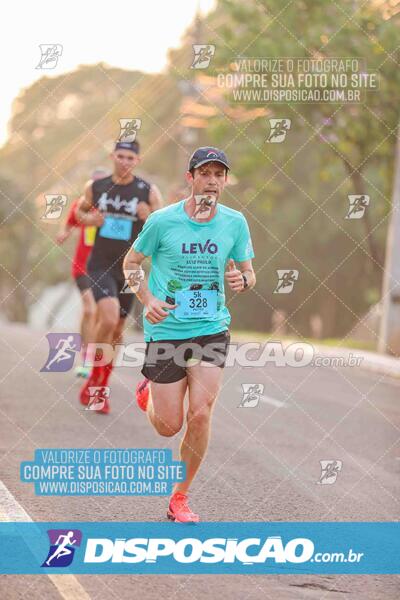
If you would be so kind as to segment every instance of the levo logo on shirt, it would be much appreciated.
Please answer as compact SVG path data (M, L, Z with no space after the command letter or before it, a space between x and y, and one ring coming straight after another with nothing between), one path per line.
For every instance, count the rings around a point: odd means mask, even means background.
M215 254L218 250L218 245L209 239L203 244L199 242L191 243L185 243L187 242L182 243L182 254L206 254L204 253Z

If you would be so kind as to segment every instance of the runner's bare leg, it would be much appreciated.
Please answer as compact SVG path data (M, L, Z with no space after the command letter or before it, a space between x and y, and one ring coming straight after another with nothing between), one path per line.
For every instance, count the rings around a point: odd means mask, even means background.
M96 303L93 297L91 289L86 289L81 293L82 307L82 312L81 319L80 330L82 341L83 346L86 348L89 343L94 341L94 336L96 312Z
M118 298L108 297L100 300L97 305L98 307L95 334L96 342L101 343L107 343L112 344L115 337L115 333L119 323L120 318L119 316L120 310Z
M187 415L187 425L186 432L180 447L180 460L186 462L186 480L175 485L174 492L180 492L186 494L199 468L207 450L209 438L212 412L222 383L223 369L216 366L204 366L204 362L188 368L189 407Z
M168 437L175 435L182 428L184 415L183 411L184 407L184 400L188 385L187 377L185 377L178 381L171 383L150 383L150 391L147 412L150 422L159 434Z

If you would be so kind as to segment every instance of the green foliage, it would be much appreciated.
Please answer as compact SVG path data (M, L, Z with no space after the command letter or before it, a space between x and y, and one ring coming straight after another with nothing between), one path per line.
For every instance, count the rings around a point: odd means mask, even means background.
M6 256L5 268L23 279L28 291L18 285L19 299L14 317L20 319L43 286L68 278L73 243L58 250L54 245L55 228L39 222L44 193L66 193L70 200L80 194L93 166L108 164L107 155L118 133L118 118L137 117L143 119L139 138L144 151L139 173L157 183L166 198L174 185L181 184L188 156L194 145L213 144L223 147L231 159L235 181L225 189L223 202L243 212L249 221L256 253L257 287L254 292L227 298L237 328L270 332L273 310L286 310L289 334L310 336L310 317L318 312L324 320L323 336L343 336L379 297L392 186L395 133L399 118L398 93L400 80L398 38L398 20L390 14L390 3L347 0L335 3L304 0L287 4L276 0L218 0L215 11L204 21L197 20L186 34L180 47L170 51L168 69L164 74L151 75L99 65L85 66L56 78L44 77L22 93L15 102L9 142L0 151L0 186L11 200L1 200L4 217L14 210L3 226L2 254ZM226 99L208 102L202 89L195 87L200 73L191 68L193 42L216 45L208 76L227 70L236 57L348 57L365 58L367 71L379 73L379 91L369 93L360 105L300 104L264 106L265 115L238 119ZM208 118L208 129L198 129L193 143L184 140L180 109L184 96L216 109L216 116ZM288 117L293 122L285 144L267 144L268 117ZM277 281L276 269L295 268L301 273L292 295L273 294ZM364 193L371 196L366 219L345 220L350 193ZM10 289L13 277L3 269L0 284L5 291ZM190 93L182 91L184 80L193 83ZM242 112L247 113L255 107L242 105Z
M224 23L205 40L218 46L212 65L215 73L229 71L229 66L237 57L304 57L311 58L344 57L365 58L367 72L378 72L380 91L368 92L363 103L356 105L314 104L265 105L268 117L287 117L293 122L285 144L265 144L269 129L265 116L240 125L224 116L217 118L209 130L214 142L228 148L239 182L232 192L236 199L236 207L243 210L250 222L256 250L256 268L260 269L257 286L260 297L247 301L246 309L235 303L236 318L251 328L255 311L269 327L273 309L285 309L291 329L305 335L309 330L309 317L317 312L324 317L324 335L344 335L379 296L383 272L384 252L393 176L394 145L399 117L398 92L400 81L398 38L398 17L388 18L389 3L356 2L322 3L315 0L304 0L285 6L277 0L220 0L216 13L224 15ZM273 295L277 268L298 268L300 276L294 292L288 295ZM344 220L348 205L347 194L364 193L371 197L365 220ZM241 107L249 112L255 106ZM229 144L235 135L235 144Z
M46 193L66 194L70 202L82 193L84 184L94 167L98 165L109 166L108 155L119 133L119 118L140 117L143 125L139 136L143 149L143 161L139 172L157 183L166 192L177 151L172 139L176 136L176 128L170 126L177 118L179 93L173 80L163 75L150 75L134 71L130 72L101 65L83 66L73 72L54 78L44 77L22 92L15 101L9 140L0 151L0 174L6 180L0 184L2 192L1 210L5 220L2 226L3 269L0 274L0 285L6 294L16 287L5 304L8 317L25 321L29 305L35 302L44 287L69 278L76 236L61 248L55 246L55 236L60 223L50 224L42 221Z

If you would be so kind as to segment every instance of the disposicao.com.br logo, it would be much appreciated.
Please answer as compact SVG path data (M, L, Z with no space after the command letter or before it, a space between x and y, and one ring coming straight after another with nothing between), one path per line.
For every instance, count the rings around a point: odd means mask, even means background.
M281 536L270 536L266 538L247 538L243 539L215 537L202 540L194 537L183 538L179 540L168 538L132 538L128 539L88 538L84 558L84 563L104 563L110 561L114 563L156 563L168 557L181 564L196 563L233 563L238 562L244 565L262 564L269 560L278 563L304 563L314 559L318 562L352 562L359 561L364 554L354 552L350 549L347 556L343 553L316 553L314 558L314 542L307 538L294 538L284 543Z
M158 522L92 522L0 523L0 540L12 540L11 551L0 553L0 572L4 574L40 574L52 566L54 573L61 566L60 572L82 574L264 574L399 574L400 522L203 522L194 527Z

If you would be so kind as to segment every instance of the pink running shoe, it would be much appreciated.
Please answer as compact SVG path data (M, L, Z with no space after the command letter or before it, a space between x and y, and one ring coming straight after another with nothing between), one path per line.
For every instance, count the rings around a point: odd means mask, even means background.
M169 506L167 513L167 518L175 522L182 523L195 523L199 522L199 515L192 512L187 503L188 499L188 495L178 492L176 492L171 496Z

